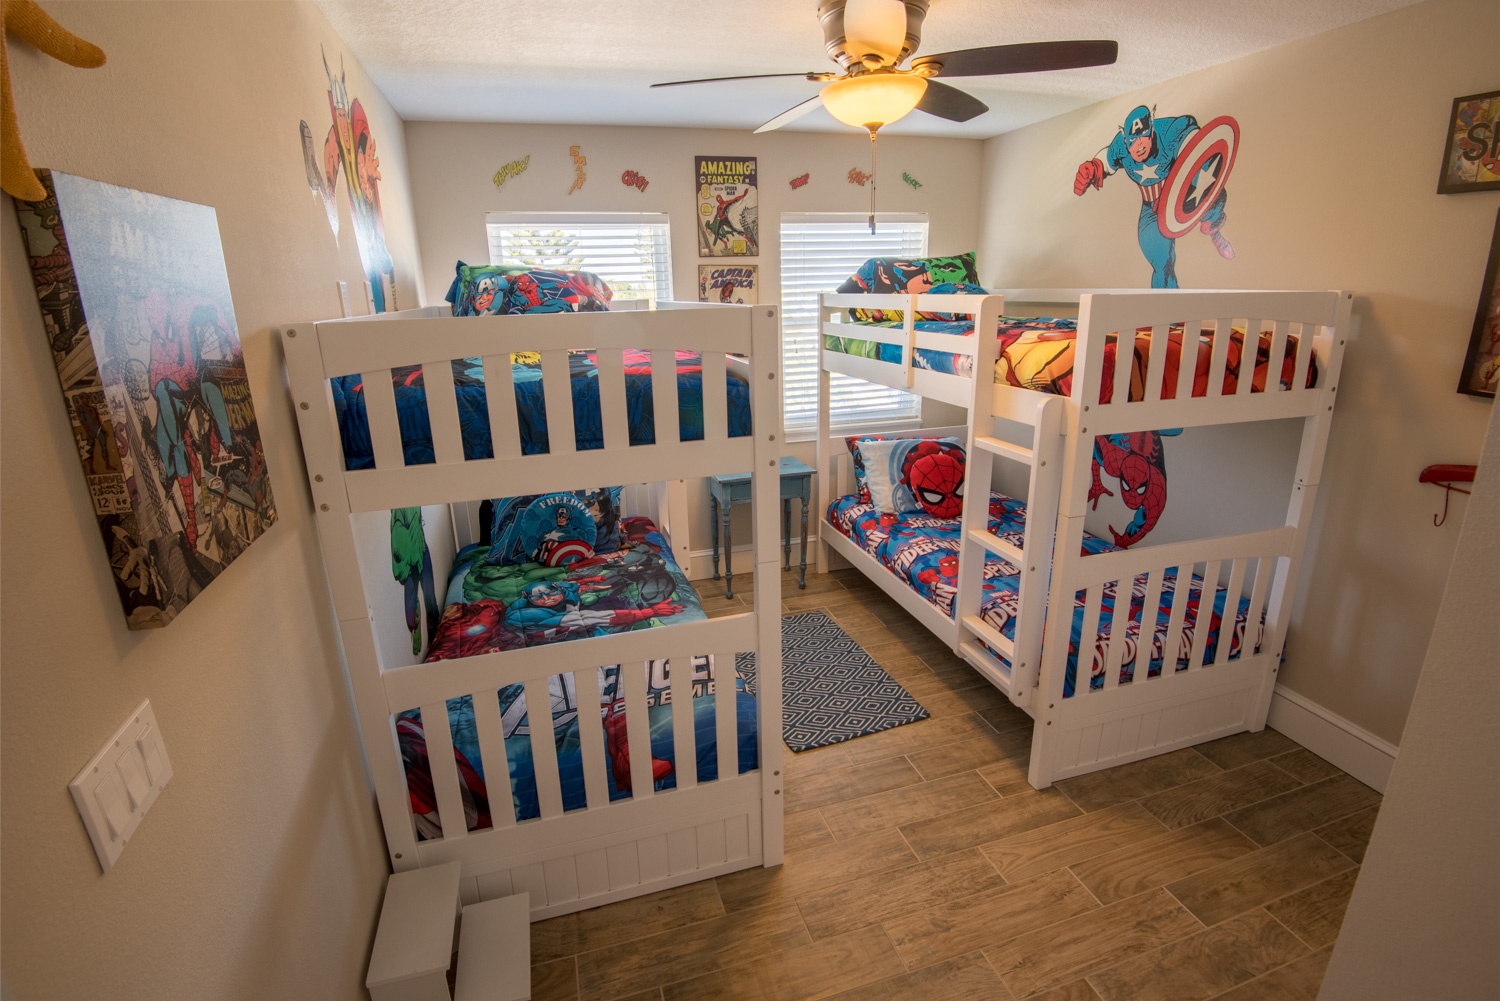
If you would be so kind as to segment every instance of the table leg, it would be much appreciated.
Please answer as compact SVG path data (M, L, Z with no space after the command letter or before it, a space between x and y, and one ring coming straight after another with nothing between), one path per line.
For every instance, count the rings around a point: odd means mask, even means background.
M805 590L809 523L809 499L808 492L805 488L801 498L801 529L799 579L799 588Z
M733 598L732 585L732 543L731 520L732 504L721 505L722 513L722 532L724 543L724 576L726 587L725 598Z
M716 580L720 579L719 564L719 512L720 506L717 498L711 496L710 500L711 506L711 531L713 574L712 579Z
M782 521L784 560L784 571L789 570L790 566L791 520L791 506L789 497L781 500L782 510Z

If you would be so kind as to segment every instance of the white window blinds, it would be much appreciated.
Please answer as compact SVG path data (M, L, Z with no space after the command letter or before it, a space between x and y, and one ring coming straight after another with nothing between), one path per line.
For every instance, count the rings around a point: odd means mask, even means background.
M661 213L592 214L588 213L494 213L486 215L490 263L596 273L608 283L618 299L669 300L672 296L670 245L668 215Z
M783 402L786 435L793 440L806 440L815 436L817 423L819 317L816 297L821 293L832 293L870 257L923 257L927 250L928 224L924 215L877 215L877 232L871 235L865 215L835 214L784 214L781 218L781 290L783 353ZM831 379L830 421L835 425L919 418L920 398L910 393L834 374Z

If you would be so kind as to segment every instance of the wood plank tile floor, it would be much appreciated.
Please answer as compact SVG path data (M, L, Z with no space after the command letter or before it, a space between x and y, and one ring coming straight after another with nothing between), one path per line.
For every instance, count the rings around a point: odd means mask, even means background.
M1065 781L1039 793L1025 782L1031 721L855 570L809 575L806 590L797 589L795 574L783 574L783 613L824 609L932 714L924 721L786 758L786 863L774 869L752 869L532 925L533 997L539 1001L895 1001L899 999L1085 1001L1140 999L1257 1001L1315 999L1382 797L1274 730L1236 736ZM710 616L741 612L754 595L749 574L736 576L733 600L705 580L698 588Z

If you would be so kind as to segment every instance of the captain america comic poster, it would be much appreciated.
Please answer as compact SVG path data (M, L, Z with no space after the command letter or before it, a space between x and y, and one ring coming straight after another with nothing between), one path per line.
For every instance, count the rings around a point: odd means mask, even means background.
M727 304L758 304L758 265L699 265L698 270L699 279L698 298L700 302Z
M695 173L697 208L697 239L700 257L753 257L758 255L758 196L757 159L753 157L695 156Z

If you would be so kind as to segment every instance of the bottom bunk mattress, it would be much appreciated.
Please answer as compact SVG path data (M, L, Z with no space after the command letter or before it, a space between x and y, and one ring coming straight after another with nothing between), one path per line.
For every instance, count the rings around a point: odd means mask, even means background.
M529 563L501 566L484 564L485 545L468 546L458 554L449 582L446 605L429 647L427 661L458 658L705 619L698 597L654 525L647 518L626 518L621 521L623 541L620 551L558 567ZM549 677L550 727L556 747L564 811L586 807L581 726L602 727L609 800L630 799L632 786L620 666L598 668L599 703L596 716L581 704L573 674ZM757 768L756 704L744 672L704 654L693 658L693 710L698 782L713 781L719 774L716 722L717 672L722 668L732 676L737 722L737 775ZM511 685L497 691L515 818L519 822L540 816L530 714L523 685ZM492 827L494 805L488 796L471 695L447 702L448 719L469 831ZM396 729L419 839L440 837L442 832L420 710L412 709L397 716ZM663 660L650 661L647 699L654 787L659 791L676 787L669 662Z
M895 524L883 527L875 507L853 495L836 499L827 511L828 522L908 586L951 618L955 613L957 574L942 574L942 559L959 554L961 534L960 520L908 514L899 515ZM997 556L986 555L980 617L1011 640L1018 606L1019 569ZM997 492L990 493L988 531L1019 549L1023 543L1026 520L1026 503ZM1163 667L1177 574L1164 573L1151 641L1147 676L1159 676ZM1119 681L1130 682L1136 666L1147 583L1144 575L1134 578ZM1103 588L1098 635L1089 638L1092 646L1090 689L1102 689L1117 585L1112 582ZM1177 670L1186 669L1190 662L1204 587L1201 575L1191 575L1178 650L1173 652ZM1085 594L1076 594L1064 686L1064 698L1073 696L1079 651L1087 646L1082 633ZM1215 658L1228 591L1219 586L1214 592L1205 645L1205 663ZM1230 638L1229 660L1242 654L1250 599L1240 597ZM1087 555L1118 550L1118 546L1085 532L1082 549ZM1263 622L1257 622L1253 651L1258 652L1263 634Z

